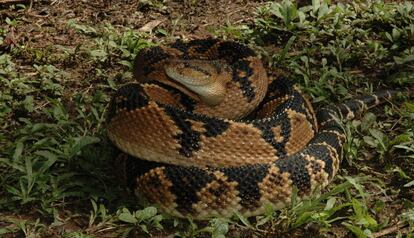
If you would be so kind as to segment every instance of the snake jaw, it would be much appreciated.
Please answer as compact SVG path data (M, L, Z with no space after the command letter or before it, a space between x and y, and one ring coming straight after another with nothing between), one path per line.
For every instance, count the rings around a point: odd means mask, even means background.
M210 106L214 106L219 104L220 103L221 103L225 96L226 90L225 86L222 84L218 83L214 83L209 85L207 86L209 87L188 87L192 90L197 93L200 97L201 101L205 103Z
M225 65L219 63L215 61L197 60L172 60L164 66L164 70L167 76L171 79L182 85L198 96L201 101L210 106L218 105L224 99L226 92L226 84L230 79L230 75Z

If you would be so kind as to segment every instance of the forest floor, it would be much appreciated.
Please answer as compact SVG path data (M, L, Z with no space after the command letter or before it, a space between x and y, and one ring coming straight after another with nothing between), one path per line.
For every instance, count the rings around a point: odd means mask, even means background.
M414 98L407 92L414 89L414 4L402 1L383 1L328 3L316 0L309 6L303 0L299 6L288 1L208 0L115 0L111 1L27 0L0 0L0 237L300 237L414 237ZM304 201L294 202L286 208L250 218L236 216L230 219L217 218L202 222L170 217L155 208L136 201L132 195L117 183L111 164L117 152L110 146L105 134L105 112L111 96L119 85L132 80L131 64L138 51L147 47L172 42L177 39L189 40L207 37L236 40L249 45L261 56L270 75L281 75L291 78L312 100L316 108L383 89L397 89L401 91L395 99L369 111L361 117L344 123L347 140L339 174L323 194Z

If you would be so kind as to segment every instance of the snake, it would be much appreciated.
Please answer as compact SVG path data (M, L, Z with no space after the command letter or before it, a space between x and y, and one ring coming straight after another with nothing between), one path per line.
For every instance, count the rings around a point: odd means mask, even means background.
M294 193L300 199L304 199L325 188L337 174L343 154L343 148L346 138L340 119L351 119L392 96L392 90L385 90L366 96L357 97L343 103L325 106L315 111L310 101L293 82L285 77L269 77L259 56L247 45L233 41L208 38L188 41L178 40L169 44L150 47L140 51L135 58L133 70L134 82L127 83L116 90L109 104L106 129L109 140L124 154L117 161L117 167L121 169L121 175L130 187L152 204L156 204L162 211L177 217L191 217L195 219L208 219L212 217L230 217L237 213L247 217L263 214L269 206L278 210L291 203Z

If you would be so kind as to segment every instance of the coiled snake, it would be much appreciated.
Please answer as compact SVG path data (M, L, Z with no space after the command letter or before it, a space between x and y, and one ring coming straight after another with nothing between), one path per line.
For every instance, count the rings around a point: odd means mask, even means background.
M338 171L345 136L337 119L342 115L349 118L369 107L378 103L380 98L389 98L392 92L384 91L372 96L359 98L340 105L325 107L314 113L311 105L287 79L275 79L270 83L263 66L252 49L239 43L212 39L205 39L186 42L178 41L170 45L153 47L142 51L136 57L134 71L137 82L124 85L115 94L110 103L107 129L110 140L122 151L130 156L122 162L124 175L132 185L152 203L157 204L166 212L179 217L191 216L197 220L215 216L230 216L236 212L249 216L263 213L267 203L277 208L290 202L294 187L298 188L298 197L308 196L314 189L326 187Z

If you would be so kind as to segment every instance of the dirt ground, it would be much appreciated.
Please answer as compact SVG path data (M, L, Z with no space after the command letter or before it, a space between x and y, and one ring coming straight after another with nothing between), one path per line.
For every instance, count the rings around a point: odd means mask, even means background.
M0 2L1 12L0 19L4 22L7 17L12 18L18 17L25 22L15 28L9 37L10 43L28 44L27 47L44 47L52 44L75 45L82 43L82 39L73 32L65 30L66 22L71 19L92 25L104 24L108 23L118 28L140 29L144 31L152 30L156 26L171 32L173 36L179 36L185 39L200 38L210 35L208 29L227 24L250 23L254 14L254 9L265 2L244 0L194 1L189 0L177 1L151 1L147 0L135 1L128 0L104 1L69 1L59 0L57 1L34 1L32 6L28 5L26 10L9 10L6 5Z

